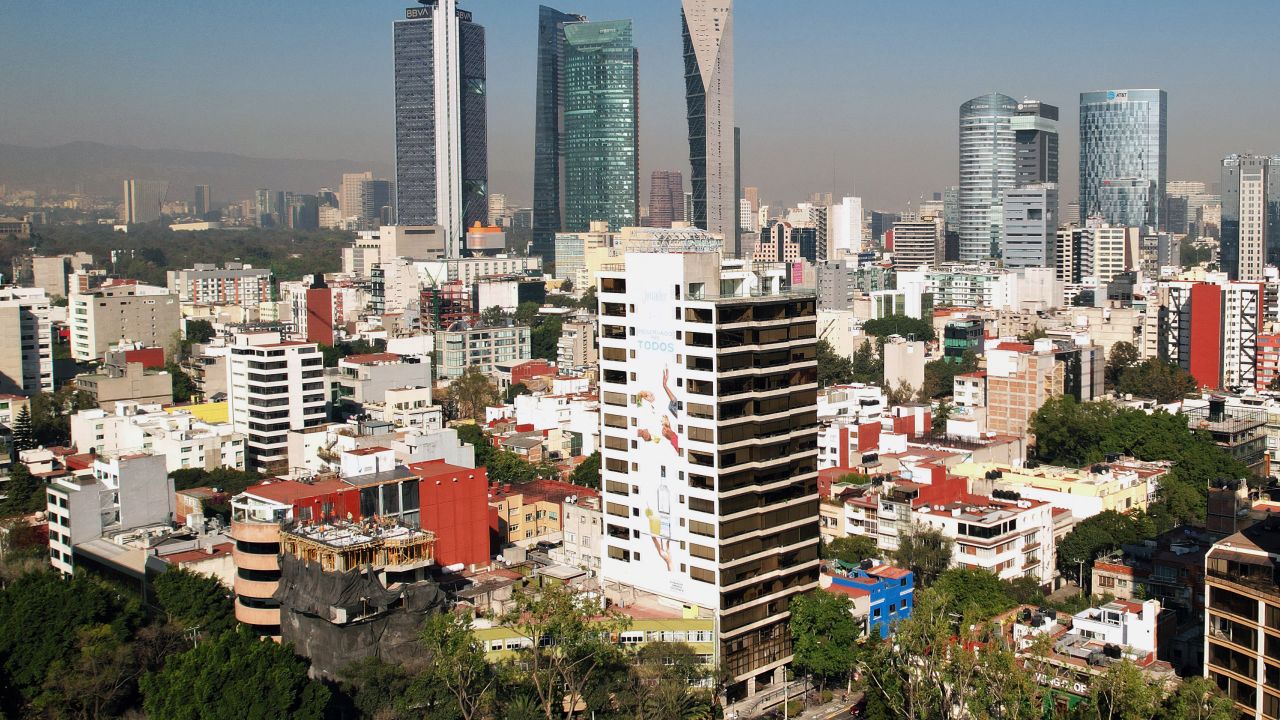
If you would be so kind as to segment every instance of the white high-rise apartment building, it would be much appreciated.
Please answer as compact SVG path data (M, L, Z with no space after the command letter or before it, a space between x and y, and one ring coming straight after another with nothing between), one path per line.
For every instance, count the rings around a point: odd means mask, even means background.
M111 346L122 341L135 341L147 347L162 347L169 353L175 336L180 330L180 303L177 295L165 288L137 283L133 281L122 281L92 289L86 293L72 292L68 300L68 320L70 328L72 358L84 362L102 357Z
M742 232L756 232L757 230L755 214L752 209L750 200L742 197L739 201L739 227Z
M505 194L499 193L491 193L488 197L488 202L487 221L490 226L500 225L507 212L507 200Z
M923 218L917 221L908 221L893 223L893 251L895 268L901 270L915 270L925 266L935 267L944 260L945 220L941 216L933 218Z
M1010 97L996 92L967 101L961 106L959 133L959 259L963 262L977 262L991 258L1000 239L1002 224L1002 196L1004 191L1016 187L1017 171L1016 132L1012 123L1018 104Z
M714 237L656 241L655 252L628 252L623 268L600 273L601 428L604 523L600 571L605 587L632 586L684 605L710 610L716 617L716 664L731 675L727 692L731 704L781 682L793 654L788 628L790 600L818 584L816 301L813 293L788 291L781 268L756 271L738 260L722 260Z
M741 258L738 222L738 198L735 138L733 74L733 0L682 0L682 16L690 153L693 213L685 216L694 226L724 236L727 250Z
M49 300L42 288L0 287L0 337L7 339L0 346L0 393L33 394L40 391L54 392L52 336Z
M330 391L324 372L323 357L316 343L289 341L283 343L279 332L236 333L231 347L227 373L228 414L234 430L247 436L246 465L249 469L270 473L287 473L288 431L318 426L327 421L326 404Z
M840 260L847 256L856 255L863 250L862 200L858 197L846 196L839 203L832 206L829 221L830 250L827 257L831 260Z
M1095 220L1087 224L1084 242L1088 244L1082 253L1083 270L1100 284L1109 282L1122 272L1137 268L1138 248L1140 229L1135 227L1114 226Z

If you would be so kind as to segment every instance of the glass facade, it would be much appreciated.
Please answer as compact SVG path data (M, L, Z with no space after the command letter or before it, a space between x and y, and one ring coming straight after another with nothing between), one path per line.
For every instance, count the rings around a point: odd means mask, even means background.
M564 105L563 141L565 182L564 225L568 232L587 231L592 221L607 221L611 230L638 225L638 54L632 43L631 20L613 21L573 23L564 26L565 47L561 93Z
M1163 89L1089 91L1080 95L1080 209L1082 222L1097 214L1111 225L1163 227L1161 202L1165 192L1167 157L1167 98Z
M1019 104L1012 98L998 92L973 99L961 105L959 119L959 259L963 262L978 262L998 255L1002 230L1001 198L1005 191L1016 187L1017 173L1016 132L1012 121Z
M566 24L586 21L586 16L562 12L546 6L539 6L537 75L535 121L533 226L531 253L547 260L553 256L555 234L563 230L563 190L564 184L561 135L563 127L563 108L561 94L561 76L564 41L563 29Z
M452 237L461 238L466 226L487 221L487 112L484 28L471 22L471 13L455 9L456 57L449 58L445 47L436 47L437 36L449 36L447 32L437 33L441 13L454 8L452 1L408 10L408 19L395 22L393 31L396 159L395 199L396 223L404 225L443 225ZM438 65L457 68L456 87L437 87L436 73ZM449 177L456 161L458 177ZM450 107L451 96L456 94L456 107ZM449 197L456 190L457 198Z

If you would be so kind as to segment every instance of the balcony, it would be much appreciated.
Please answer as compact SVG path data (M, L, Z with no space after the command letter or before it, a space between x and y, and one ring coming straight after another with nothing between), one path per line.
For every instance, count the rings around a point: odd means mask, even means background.
M279 581L259 581L247 580L238 576L234 578L234 589L237 595L241 595L254 598L271 598L275 593L279 586Z
M266 626L278 626L280 622L280 610L276 608L250 608L240 603L238 598L235 604L235 616L238 621L249 625Z

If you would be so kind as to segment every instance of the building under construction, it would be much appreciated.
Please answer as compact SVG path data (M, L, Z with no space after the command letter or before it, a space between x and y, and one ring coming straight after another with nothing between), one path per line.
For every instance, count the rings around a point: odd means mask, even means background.
M362 522L336 522L288 527L280 532L280 583L274 597L280 604L281 640L311 659L313 676L337 679L348 664L371 656L393 663L411 662L422 654L416 637L424 616L444 609L447 598L428 572L434 563L435 534L395 523L370 519Z

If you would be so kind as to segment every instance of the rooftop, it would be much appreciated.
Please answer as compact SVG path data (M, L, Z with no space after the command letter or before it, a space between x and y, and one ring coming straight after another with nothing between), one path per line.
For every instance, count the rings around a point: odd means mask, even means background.
M347 482L334 478L330 478L311 482L302 482L294 480L277 480L265 482L245 489L245 494L268 501L282 504L291 505L301 500L329 493L347 490L351 487Z
M402 358L399 354L386 352L351 355L341 359L341 362L354 365L369 365L396 362Z

